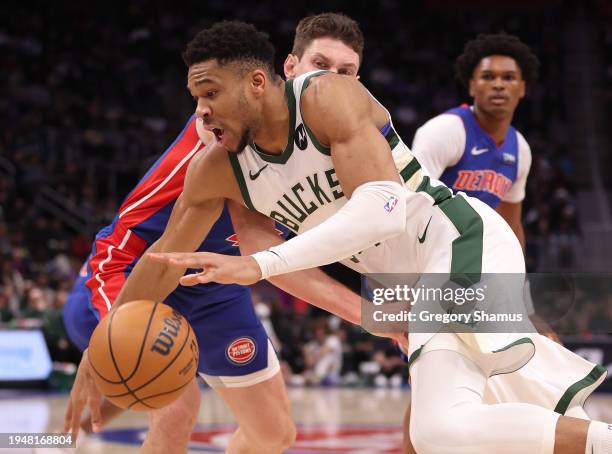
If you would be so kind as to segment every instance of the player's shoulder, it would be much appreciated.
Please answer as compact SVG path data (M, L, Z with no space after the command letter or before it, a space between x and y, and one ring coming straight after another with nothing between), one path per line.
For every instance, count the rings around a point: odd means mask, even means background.
M458 115L445 112L430 119L418 129L422 131L429 131L442 134L455 131L464 131L464 127L462 119Z
M522 133L515 129L517 140L517 145L519 157L519 161L521 161L527 165L530 165L532 157L531 149L526 139Z
M214 140L213 140L199 153L191 160L188 170L191 176L211 178L226 170L229 170L229 160L226 149Z
M525 137L522 133L515 128L518 146L530 150L530 146Z
M231 184L233 180L232 172L227 150L215 141L213 141L203 150L194 157L189 164L185 181L184 192L186 197L193 203L198 203L213 198L232 198Z
M315 73L306 75L304 83L307 85L303 89L301 97L302 102L308 105L333 104L348 96L355 97L364 90L362 85L355 77L349 77L332 72L325 72L320 74Z

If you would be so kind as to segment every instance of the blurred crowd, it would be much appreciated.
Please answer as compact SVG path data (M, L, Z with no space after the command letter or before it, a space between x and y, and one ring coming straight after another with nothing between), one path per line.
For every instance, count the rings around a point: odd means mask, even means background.
M533 162L524 209L529 270L573 269L581 235L572 179L575 170L567 147L562 37L569 10L556 8L531 11L474 12L435 6L440 2L410 2L410 9L400 1L362 2L325 1L236 3L213 0L183 9L142 1L129 1L117 9L101 3L35 1L22 5L6 2L0 3L0 16L11 19L0 24L0 156L0 311L1 323L43 326L55 358L73 358L75 353L67 344L59 315L73 280L86 257L96 230L111 222L122 199L159 154L174 140L194 108L185 88L185 68L179 56L186 42L201 28L219 19L232 18L252 22L269 33L277 48L278 69L290 47L298 19L312 12L343 11L361 24L367 42L360 79L391 112L396 126L408 144L419 125L441 112L468 100L453 76L453 63L466 41L480 32L506 31L518 35L533 48L542 62L540 80L519 107L515 123L532 146ZM331 370L332 383L351 372L379 378L380 383L404 372L387 341L371 337L285 297L264 298L257 304L268 314L294 381L321 382L320 370ZM612 33L609 25L605 31L608 61L611 66ZM335 360L318 361L322 358L344 358L340 367Z
M604 49L605 67L605 76L604 83L607 106L609 116L612 116L612 0L604 0L602 7L602 12L606 15L607 19L605 26L602 32L602 40Z

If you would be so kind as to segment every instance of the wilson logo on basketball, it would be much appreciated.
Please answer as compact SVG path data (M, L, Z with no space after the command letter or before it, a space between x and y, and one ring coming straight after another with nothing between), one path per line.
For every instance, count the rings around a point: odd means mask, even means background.
M256 353L256 343L250 338L244 336L233 341L228 347L226 352L229 360L240 365L247 364L252 361Z
M174 344L174 342L180 330L183 318L181 314L176 311L172 311L172 316L164 319L162 330L158 334L150 350L165 356L168 355Z

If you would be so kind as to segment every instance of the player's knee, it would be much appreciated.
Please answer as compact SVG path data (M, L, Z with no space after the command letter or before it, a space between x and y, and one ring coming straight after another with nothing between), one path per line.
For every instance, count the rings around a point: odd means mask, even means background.
M199 389L195 380L189 387L184 394L175 401L162 409L150 412L149 415L150 431L157 433L164 439L169 442L182 442L189 439L190 435L197 420L200 403L200 396Z
M271 452L288 449L295 441L297 433L295 425L289 416L288 418L280 419L273 424L267 424L266 427L259 430L253 435L257 438L256 443L263 448L267 448Z
M410 440L415 451L421 454L436 454L442 452L448 454L452 454L463 447L471 445L478 436L479 431L475 424L470 424L466 422L466 418L462 418L460 414L453 415L453 411L446 414L446 415L435 418L424 418L419 420L411 419L409 428Z

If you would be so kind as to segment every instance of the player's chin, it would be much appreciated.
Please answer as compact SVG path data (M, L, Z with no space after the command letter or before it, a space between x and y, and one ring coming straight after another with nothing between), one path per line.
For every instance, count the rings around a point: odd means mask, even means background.
M491 116L498 117L504 117L512 113L512 110L509 104L510 103L506 103L502 105L498 105L492 104L488 105L487 111Z

